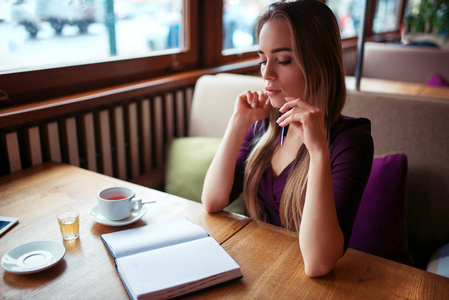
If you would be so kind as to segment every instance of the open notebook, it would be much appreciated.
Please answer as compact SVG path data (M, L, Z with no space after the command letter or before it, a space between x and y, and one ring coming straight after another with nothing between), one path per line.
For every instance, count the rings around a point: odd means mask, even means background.
M115 259L117 271L131 298L136 299L152 299L171 298L189 293L230 280L242 277L239 265L231 258L217 242L206 233L204 229L185 218L170 221L101 235L104 242Z

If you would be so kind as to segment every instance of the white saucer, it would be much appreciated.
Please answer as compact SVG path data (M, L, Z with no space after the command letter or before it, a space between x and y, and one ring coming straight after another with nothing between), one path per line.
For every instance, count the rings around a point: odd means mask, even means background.
M28 274L38 272L50 268L61 260L65 254L65 247L60 243L52 241L36 241L21 245L7 252L2 258L1 263L3 268L8 272L22 274Z
M113 226L120 226L127 225L133 223L137 221L143 217L147 211L147 210L143 205L142 207L139 211L135 212L134 212L127 218L120 220L110 220L101 215L99 211L98 205L96 205L90 209L88 214L91 219L96 222L104 225Z

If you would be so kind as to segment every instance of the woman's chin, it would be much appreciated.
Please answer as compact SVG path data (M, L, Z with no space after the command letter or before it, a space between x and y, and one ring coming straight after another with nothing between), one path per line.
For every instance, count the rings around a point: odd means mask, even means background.
M277 97L270 97L270 100L271 106L279 109L283 106L286 102L285 98Z

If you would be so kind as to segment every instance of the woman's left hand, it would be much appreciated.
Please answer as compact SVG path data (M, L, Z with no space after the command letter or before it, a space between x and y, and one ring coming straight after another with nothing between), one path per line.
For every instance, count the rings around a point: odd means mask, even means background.
M286 97L286 102L279 110L283 115L278 118L277 122L280 126L284 127L288 125L293 126L298 129L301 140L302 140L309 152L318 151L328 148L324 123L324 112L320 109L299 98L290 97Z

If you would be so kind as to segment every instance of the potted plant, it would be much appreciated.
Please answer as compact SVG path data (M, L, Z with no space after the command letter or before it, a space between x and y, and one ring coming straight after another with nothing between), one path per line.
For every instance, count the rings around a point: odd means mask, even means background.
M443 48L448 48L447 41L449 38L449 0L423 0L418 9L419 13L415 14L411 13L404 16L404 22L403 41L412 42L418 41L421 42L423 41L432 42Z

